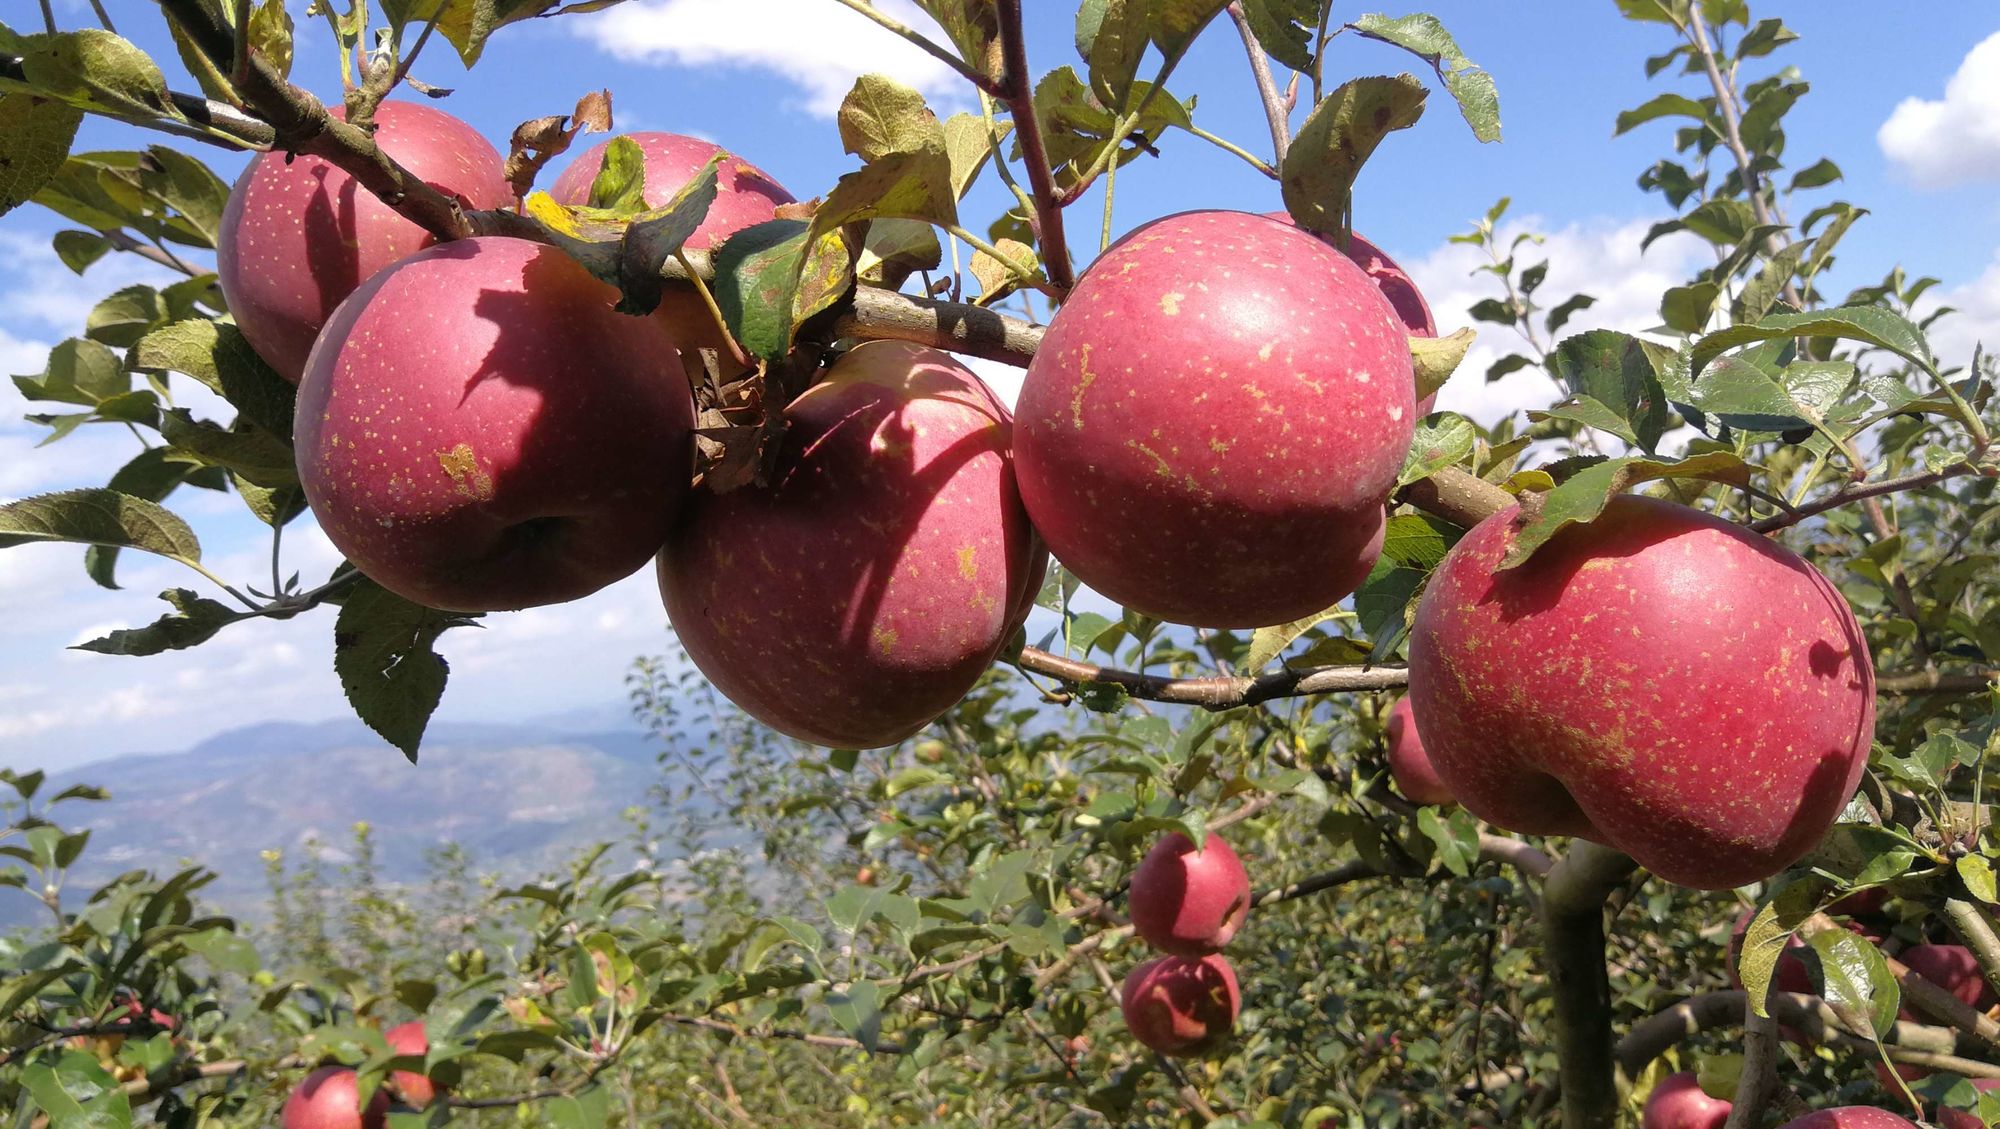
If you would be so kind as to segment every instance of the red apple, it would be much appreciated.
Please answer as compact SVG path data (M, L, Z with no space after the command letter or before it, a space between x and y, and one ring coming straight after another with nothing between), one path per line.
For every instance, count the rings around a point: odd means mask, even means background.
M1410 697L1406 696L1392 706L1385 723L1388 768L1396 786L1409 800L1419 805L1441 805L1455 802L1454 796L1432 766L1414 722Z
M710 142L667 132L640 132L626 135L642 149L644 174L643 197L649 207L663 206L718 152L726 157L717 170L717 196L685 246L709 251L739 230L773 219L778 206L794 202L794 197L759 168ZM669 286L663 294L659 313L683 347L721 349L725 343L711 313L693 290ZM549 192L557 202L570 205L586 204L610 143L607 139L584 152L557 177Z
M1698 1086L1695 1074L1683 1071L1665 1078L1653 1088L1643 1109L1641 1129L1723 1129L1733 1104L1727 1101L1710 1097Z
M1199 851L1186 835L1176 832L1159 839L1133 873L1127 904L1136 932L1157 950L1184 957L1199 957L1222 950L1240 928L1250 908L1250 888L1245 868L1229 844L1216 834L1209 834Z
M1782 1129L1917 1129L1913 1123L1897 1115L1874 1107L1845 1106L1817 1111L1787 1123Z
M432 247L378 274L341 306L312 354L297 406L296 448L304 493L327 536L363 573L397 594L432 607L469 611L513 609L579 598L641 568L666 538L692 476L692 400L672 341L657 320L616 314L615 292L553 247L508 237L480 237Z
M1832 915L1859 918L1874 918L1881 915L1890 897L1887 887L1875 886L1844 896L1828 906L1826 912Z
M1976 1010L1984 1011L1994 1006L1996 999L1992 986L1988 983L1976 958L1966 946L1946 944L1917 944L1899 953L1899 960L1913 972L1948 992ZM1906 1010L1904 1018L1916 1018Z
M1363 269L1388 301L1410 336L1436 338L1436 324L1427 302L1411 276L1403 268L1372 242L1359 234L1350 232L1344 254ZM1431 414L1437 394L1433 393L1419 401L1417 410L1420 417ZM1286 212L1271 212L1268 217L1289 224L1293 222ZM1330 245L1337 245L1332 238L1321 236Z
M1168 1056L1197 1056L1217 1048L1228 1039L1241 1005L1237 979L1228 961L1220 955L1207 955L1195 961L1176 956L1158 957L1133 969L1122 984L1120 1007L1129 1031L1145 1046Z
M341 301L377 272L431 244L434 239L324 158L273 151L254 158L234 185L221 219L217 243L217 279L237 324L255 351L279 374L295 384L301 379L315 338ZM413 102L385 101L376 110L376 140L385 152L422 180L473 209L499 208L512 202L501 155L475 130L450 114ZM335 107L330 114L344 119L344 109Z
M671 623L693 662L728 699L771 727L803 740L834 747L880 747L910 737L965 695L1009 639L1033 593L1037 546L1016 490L1009 454L1012 422L1005 408L970 371L943 352L904 342L878 341L851 350L786 410L789 425L775 478L767 487L695 495L659 558L660 585Z
M1985 1123L1974 1113L1954 1108L1940 1107L1937 1118L1940 1129L1986 1129ZM1970 1081L1975 1090L1982 1092L2000 1090L2000 1079L1975 1079Z
M419 1110L426 1108L435 1099L437 1086L426 1074L402 1070L391 1072L390 1082L405 1104ZM429 1047L425 1024L421 1021L411 1021L389 1029L383 1035L390 1049L398 1054L427 1055Z
M379 1087L363 1109L359 1100L358 1078L354 1069L338 1066L325 1066L309 1074L288 1097L282 1112L282 1129L385 1129L389 1100L387 1093Z
M1598 520L1562 530L1518 569L1498 570L1515 537L1519 513L1513 506L1481 523L1454 546L1434 575L1418 607L1409 645L1414 716L1439 775L1467 809L1491 823L1516 832L1581 836L1622 850L1664 880L1695 888L1728 889L1775 875L1820 841L1857 785L1873 739L1873 677L1866 643L1845 600L1796 554L1735 524L1678 504L1645 497L1614 497Z
M1255 627L1287 622L1331 606L1355 588L1415 428L1414 379L1404 329L1366 274L1339 253L1293 227L1257 215L1210 211L1168 216L1137 229L1095 262L1052 321L1019 393L1015 452L1023 500L1051 551L1088 586L1132 609L1172 622L1219 627Z

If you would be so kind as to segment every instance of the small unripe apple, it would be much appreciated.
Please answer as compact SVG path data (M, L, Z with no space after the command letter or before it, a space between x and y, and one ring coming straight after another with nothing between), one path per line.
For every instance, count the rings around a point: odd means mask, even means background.
M1136 932L1157 950L1184 957L1199 957L1222 950L1237 932L1250 909L1250 889L1246 871L1233 849L1217 834L1209 834L1198 851L1187 836L1176 831L1157 841L1133 873L1128 896L1128 909Z
M648 208L664 206L717 153L725 156L717 171L717 193L703 219L686 242L687 249L710 251L739 230L773 219L778 206L794 202L794 196L757 167L709 141L665 132L640 132L624 135L638 145L643 155L643 197ZM689 288L670 286L663 293L659 314L683 348L723 348L720 328L698 295ZM585 151L558 176L549 190L559 204L585 205L611 142L609 138Z
M1916 1129L1915 1125L1906 1119L1878 1108L1854 1106L1844 1106L1817 1111L1787 1123L1782 1129Z
M1722 890L1769 878L1820 842L1857 786L1873 740L1874 676L1866 643L1841 593L1797 555L1744 527L1676 503L1630 495L1613 498L1596 521L1558 531L1526 564L1502 571L1521 517L1514 507L1486 519L1457 543L1436 570L1418 607L1409 643L1414 718L1439 776L1469 811L1494 825L1521 833L1580 836L1622 850L1663 880L1690 887Z
M281 1129L385 1129L389 1099L384 1089L378 1088L364 1108L359 1101L358 1077L353 1069L340 1066L325 1066L309 1074L288 1097L282 1111Z
M658 320L617 314L615 291L555 248L515 238L479 237L433 247L380 272L341 306L314 350L297 402L296 451L305 495L327 536L361 571L385 588L426 606L461 611L509 610L576 599L638 570L664 542L692 478L692 398L672 341Z
M1017 403L1016 461L1024 503L1052 553L1084 583L1130 609L1175 623L1238 628L1282 624L1330 607L1364 580L1381 530L1381 511L1402 466L1415 426L1415 388L1407 335L1379 290L1353 262L1297 228L1251 213L1208 211L1168 216L1138 228L1092 264L1052 321L1025 378Z
M1438 805L1454 803L1455 799L1432 765L1414 721L1411 700L1407 695L1392 706L1385 723L1388 767L1393 781L1405 797L1419 805Z
M1682 1072L1666 1077L1654 1087L1644 1107L1640 1129L1722 1129L1732 1108L1731 1102L1708 1096L1700 1087L1693 1072Z
M399 1070L391 1072L390 1083L404 1103L418 1110L428 1107L436 1096L437 1086L426 1074L410 1071ZM390 1049L398 1054L427 1055L429 1047L425 1024L421 1021L411 1021L389 1029L383 1035Z
M874 340L851 350L786 409L788 432L770 483L695 496L659 557L660 585L670 621L692 661L728 699L765 724L796 738L831 747L869 748L891 745L913 735L965 696L1009 639L1033 592L1033 557L1040 552L1019 499L1009 456L1012 422L1005 408L976 376L947 353L904 342Z
M1240 1008L1240 993L1233 969L1224 957L1213 954L1194 960L1173 956L1162 956L1135 967L1123 982L1120 1001L1122 1014L1129 1030L1143 1045L1168 1056L1199 1056L1220 1047L1229 1037Z
M217 278L233 317L251 346L277 373L295 384L301 379L313 341L339 304L373 274L433 243L431 233L401 215L325 158L274 151L255 156L233 186L217 234ZM376 144L418 178L471 209L501 208L513 200L499 152L469 125L445 112L414 102L384 101L375 112ZM344 108L334 106L329 114L344 121Z

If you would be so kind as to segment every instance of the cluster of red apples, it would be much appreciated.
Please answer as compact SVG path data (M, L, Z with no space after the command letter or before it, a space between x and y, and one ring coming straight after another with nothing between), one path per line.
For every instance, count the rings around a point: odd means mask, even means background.
M1227 1042L1241 1007L1240 989L1233 968L1221 952L1239 930L1252 904L1247 872L1231 847L1218 834L1208 833L1199 849L1186 835L1176 832L1163 837L1153 846L1131 877L1127 900L1132 926L1141 939L1164 954L1135 967L1123 982L1119 1004L1128 1029L1140 1043L1166 1056L1191 1057L1209 1054Z
M438 1086L424 1074L397 1069L371 1096L365 1106L360 1100L358 1072L346 1066L325 1065L308 1074L288 1097L281 1114L281 1129L385 1129L393 1098L406 1108L422 1111L438 1097ZM382 1035L390 1050L399 1055L424 1056L429 1048L424 1022L413 1021L389 1029Z
M1145 223L1094 261L1050 323L1012 413L948 353L897 341L849 348L788 408L785 444L770 482L724 494L691 489L693 404L679 351L713 344L719 329L686 300L643 318L615 313L613 291L551 246L494 236L438 245L328 164L270 154L256 160L233 191L219 246L221 282L247 339L281 374L300 381L295 434L305 496L333 543L372 580L414 601L454 611L502 610L573 599L656 561L665 607L693 662L736 704L779 731L826 746L879 747L906 739L959 699L1000 652L1033 603L1049 552L1099 594L1159 620L1202 627L1251 628L1290 622L1338 603L1369 575L1420 410L1407 338L1435 333L1423 296L1396 265L1359 237L1342 253L1281 217L1207 210ZM1510 831L1584 836L1624 850L1660 877L1694 887L1729 888L1776 874L1819 840L1857 784L1872 739L1873 671L1856 622L1838 591L1794 553L1735 524L1665 500L1620 496L1593 522L1557 533L1524 564L1503 566L1525 519L1518 508L1493 515L1459 541L1428 584L1411 633L1410 727L1422 731L1437 794ZM390 101L377 112L381 145L420 176L475 207L508 203L499 154L461 122L429 107ZM708 250L792 198L756 168L731 157L721 163L717 198L689 245ZM718 151L692 138L642 133L647 202L663 203ZM555 180L558 203L586 202L602 145Z

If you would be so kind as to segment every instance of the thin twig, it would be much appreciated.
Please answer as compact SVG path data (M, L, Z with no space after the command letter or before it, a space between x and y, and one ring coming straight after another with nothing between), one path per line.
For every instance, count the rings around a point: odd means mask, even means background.
M865 16L882 27L943 62L980 91L996 97L1004 97L1001 85L957 56L954 52L922 35L914 29L896 20L864 0L836 0L842 5Z
M1852 483L1814 501L1800 505L1792 511L1750 523L1749 528L1758 532L1768 532L1789 527L1823 512L1870 498L1889 494L1923 489L1948 479L1974 473L1977 469L1969 463L1959 463L1936 471L1916 472L1892 478L1863 483Z
M1035 203L1034 221L1049 282L1061 293L1066 295L1075 285L1075 273L1070 260L1057 192L1033 96L1032 76L1027 63L1022 0L996 0L1002 56L1002 72L997 96L1010 108Z
M1290 143L1289 112L1285 96L1279 92L1273 78L1267 54L1258 42L1239 0L1235 0L1227 6L1227 12L1238 28L1263 105L1272 137L1274 153L1274 165L1283 166Z

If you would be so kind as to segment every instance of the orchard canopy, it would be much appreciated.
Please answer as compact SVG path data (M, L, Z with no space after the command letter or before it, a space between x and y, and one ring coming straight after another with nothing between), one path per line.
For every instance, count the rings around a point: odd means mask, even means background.
M74 646L137 666L255 629L331 636L331 673L357 717L417 765L448 680L439 642L649 574L670 627L624 685L657 753L659 782L567 866L529 880L484 878L448 849L427 884L384 882L364 823L335 871L272 851L266 912L223 917L199 859L75 882L108 789L1 760L0 892L35 914L0 940L0 1126L183 1126L1503 1126L1853 1129L2000 1123L2000 945L1990 793L2000 707L2000 559L1990 330L1934 300L1935 278L1851 252L1872 218L1833 154L1786 143L1791 117L1876 68L1822 62L1779 13L1736 0L1638 0L1521 11L1634 53L1649 94L1626 107L1579 83L1565 97L1659 150L1636 174L1658 221L1633 241L1700 248L1642 299L1633 325L1578 331L1597 295L1552 293L1550 252L1495 183L1483 216L1429 221L1477 261L1475 301L1443 303L1369 238L1379 155L1448 130L1470 156L1428 174L1484 185L1508 75L1563 58L1495 59L1436 17L1290 0L757 0L93 0L13 4L0 28L0 234L51 230L53 255L85 281L142 261L150 280L111 291L16 386L63 488L0 503L4 555L74 553L76 587L112 590L155 557L184 579ZM555 26L691 28L696 8L747 37L809 19L860 76L779 131L698 137L642 88L584 92L482 55ZM547 114L486 137L454 108L492 83L532 92ZM781 183L764 163L830 127L844 166L821 183ZM1926 136L1973 166L1992 124L1947 99ZM241 505L269 536L253 568L201 545ZM1534 407L1476 420L1439 408L1528 379ZM1258 189L1218 208L1186 168L1232 160ZM933 69L942 88L861 71L890 49ZM1986 90L1993 40L1969 53L1950 100ZM336 568L293 566L307 533L331 543ZM1210 109L1228 97L1258 109L1247 132ZM779 98L742 75L707 98Z

